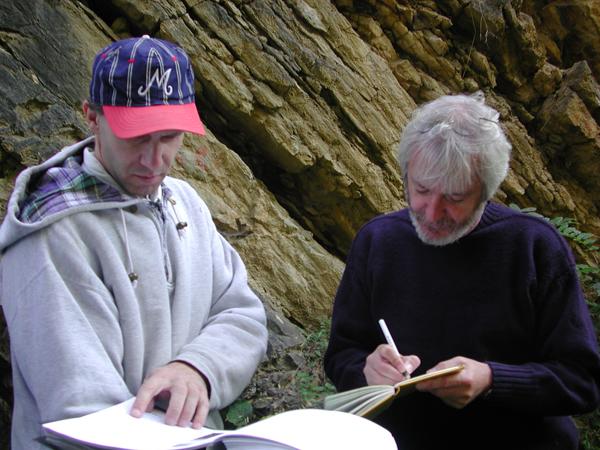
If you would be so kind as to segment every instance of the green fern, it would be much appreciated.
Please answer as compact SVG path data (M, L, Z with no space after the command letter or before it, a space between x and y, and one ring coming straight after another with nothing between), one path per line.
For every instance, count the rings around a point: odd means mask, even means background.
M576 223L573 218L557 217L547 220L554 225L561 234L567 238L583 246L587 251L594 252L598 251L599 247L596 245L597 239L592 233L582 232L575 227Z
M576 221L572 218L557 216L559 217L549 218L537 213L535 207L520 208L517 204L512 203L508 205L513 209L546 220L554 226L560 234L569 240L579 245L584 251L592 254L599 253L600 247L595 244L599 241L597 237L591 233L580 231L576 226ZM577 269L582 281L593 282L590 286L594 287L596 281L600 282L600 269L596 266L592 266L585 264L578 264ZM600 296L600 291L595 287L594 292Z

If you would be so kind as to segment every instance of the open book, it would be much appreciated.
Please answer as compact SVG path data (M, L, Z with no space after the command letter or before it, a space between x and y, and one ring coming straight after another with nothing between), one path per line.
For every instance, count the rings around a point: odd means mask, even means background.
M164 413L159 411L148 412L141 418L134 418L128 414L134 399L122 403L82 417L51 422L43 425L50 445L54 444L59 448L63 448L62 443L68 448L92 449L96 448L130 450L181 450L202 448L221 441L228 449L316 450L333 448L363 450L368 447L383 450L397 450L395 440L387 430L368 420L358 416L341 412L318 409L301 409L284 412L259 421L236 430L193 429L189 427L168 426L164 422Z
M327 396L324 400L324 408L329 410L346 412L368 418L373 418L389 406L392 401L398 397L413 391L416 384L423 381L446 376L460 372L465 366L459 365L427 373L421 375L406 379L394 385L369 385L341 392Z

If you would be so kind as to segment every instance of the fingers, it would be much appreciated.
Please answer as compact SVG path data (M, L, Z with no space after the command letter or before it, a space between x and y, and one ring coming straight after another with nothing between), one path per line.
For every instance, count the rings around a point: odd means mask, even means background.
M455 374L434 379L417 384L417 389L421 391L428 392L438 397L448 405L455 408L462 408L471 402L490 387L492 382L492 375L490 367L486 364L468 358L460 357L456 357L449 360L441 362L433 368L428 371L437 370L461 364L464 366L463 370Z
M405 370L408 374L410 374L420 366L421 362L419 357L415 355L409 355L403 357L403 362Z
M192 423L192 426L198 428L204 424L208 410L208 400L207 391L195 382L191 383L189 381L173 386L171 393L171 397L165 417L165 423L172 425L186 426Z
M389 344L381 344L376 350L367 357L363 371L368 384L394 384L409 377L412 372L420 365L420 361L418 357L414 355L408 356L399 355Z
M144 412L148 412L152 410L154 406L154 398L159 392L154 392L155 390L154 386L144 383L140 388L137 394L134 402L130 411L131 415L138 418L143 416Z
M207 401L200 402L199 406L196 410L196 413L193 418L192 423L192 428L201 428L204 424L206 420L209 410L209 403L207 398Z
M165 415L165 423L169 425L177 425L184 426L188 425L191 414L185 410L185 404L188 397L187 391L188 389L187 385L176 384L170 387L171 391L171 394L168 406ZM194 401L194 399L190 399L190 403Z
M420 365L420 360L418 356L414 355L400 355L388 345L383 345L381 349L381 355L387 367L392 369L388 371L396 381L401 381L404 379L409 378L411 373ZM397 376L398 373L403 377L399 380L397 380Z
M190 422L194 428L202 428L208 413L209 407L208 388L202 376L193 368L183 363L175 362L155 370L144 382L138 391L130 413L133 417L140 417L147 409L152 407L155 398L166 394L168 398L168 404L165 415L165 423L169 425L189 426Z

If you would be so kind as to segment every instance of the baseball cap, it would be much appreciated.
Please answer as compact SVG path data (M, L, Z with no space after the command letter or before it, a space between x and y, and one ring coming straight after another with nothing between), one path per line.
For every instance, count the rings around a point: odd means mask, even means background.
M99 52L94 59L90 87L90 103L103 106L103 113L111 129L116 136L123 139L130 138L158 131L173 130L185 131L203 135L205 131L195 104L194 87L194 74L188 57L183 49L171 42L146 36L124 39L113 42Z

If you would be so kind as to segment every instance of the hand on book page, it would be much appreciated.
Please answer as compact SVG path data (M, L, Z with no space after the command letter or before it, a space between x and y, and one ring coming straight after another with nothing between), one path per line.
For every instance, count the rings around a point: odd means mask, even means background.
M417 383L427 380L450 375L457 373L465 368L461 365L451 367L427 373L407 379L393 385L369 385L341 392L327 396L324 400L323 407L328 410L342 411L368 418L373 418L388 407L392 401L398 397L409 393L413 391Z
M164 423L164 413L157 410L144 414L142 418L135 418L129 414L134 398L127 401L82 417L62 420L44 424L44 429L51 437L53 441L58 438L84 445L90 448L113 448L135 450L164 448L169 449L179 443L213 435L216 431L206 428L196 429L173 426L169 426Z
M392 450L397 449L394 439L386 429L364 418L343 412L318 409L301 409L284 412L264 419L236 430L193 429L188 427L169 426L164 423L164 413L156 411L144 414L143 418L135 418L128 414L133 398L120 404L82 417L51 422L43 425L50 438L52 443L63 442L89 449L98 448L128 450L186 450L202 448L221 441L230 449L315 450L337 448L363 450L367 448L376 448L380 450Z

